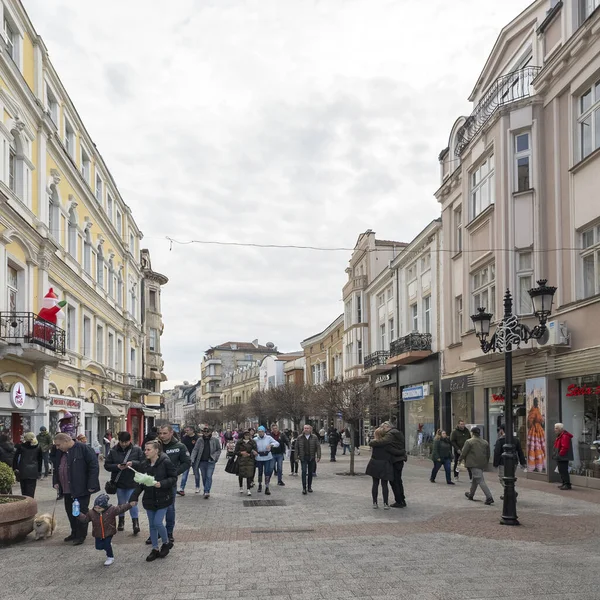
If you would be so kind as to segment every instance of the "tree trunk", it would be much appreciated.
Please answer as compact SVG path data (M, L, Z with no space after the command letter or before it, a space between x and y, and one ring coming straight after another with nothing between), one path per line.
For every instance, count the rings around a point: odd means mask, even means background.
M349 474L353 476L355 474L354 469L355 447L354 425L353 425L352 420L349 425L350 437L350 457Z

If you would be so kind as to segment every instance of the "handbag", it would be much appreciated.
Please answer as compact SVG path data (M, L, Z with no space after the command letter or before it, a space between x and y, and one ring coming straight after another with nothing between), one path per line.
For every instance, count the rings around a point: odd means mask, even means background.
M237 457L233 456L234 457L229 458L226 464L225 471L228 473L236 475L239 473L239 463L238 465Z
M117 490L117 483L123 471L120 471L117 475L114 480L112 478L105 483L105 492L110 495L116 494ZM127 463L132 449L130 449L127 453L123 462Z

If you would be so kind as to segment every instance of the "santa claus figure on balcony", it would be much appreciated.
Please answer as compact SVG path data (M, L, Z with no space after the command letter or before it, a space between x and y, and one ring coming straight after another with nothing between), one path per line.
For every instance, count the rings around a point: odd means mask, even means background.
M42 307L39 312L33 328L33 338L37 341L49 346L53 346L55 342L55 334L57 326L61 323L65 316L62 308L66 305L66 301L58 301L58 298L54 292L53 288L50 288L43 301Z

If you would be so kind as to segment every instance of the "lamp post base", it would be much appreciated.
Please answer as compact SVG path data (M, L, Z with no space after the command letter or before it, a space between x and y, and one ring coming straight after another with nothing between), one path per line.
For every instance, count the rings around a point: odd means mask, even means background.
M501 525L514 526L518 526L521 524L520 523L517 517L508 517L502 516L500 522Z

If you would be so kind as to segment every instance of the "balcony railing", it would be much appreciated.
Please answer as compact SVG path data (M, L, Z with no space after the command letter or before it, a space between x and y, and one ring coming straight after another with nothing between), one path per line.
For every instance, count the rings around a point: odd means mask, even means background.
M390 350L390 357L392 357L412 352L424 352L431 351L432 341L432 334L411 333L411 334L395 340L391 343Z
M366 356L364 360L364 368L365 370L373 368L379 366L386 365L389 355L389 351L377 351L373 353Z
M65 355L66 351L66 334L64 330L52 323L38 317L35 313L25 312L0 312L0 338L13 343L17 342L34 344L52 351L58 354Z
M534 94L532 83L542 67L529 66L522 69L500 76L480 101L473 112L467 119L463 126L457 131L457 142L455 148L455 155L459 157L470 142L492 117L498 108Z

